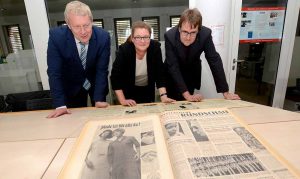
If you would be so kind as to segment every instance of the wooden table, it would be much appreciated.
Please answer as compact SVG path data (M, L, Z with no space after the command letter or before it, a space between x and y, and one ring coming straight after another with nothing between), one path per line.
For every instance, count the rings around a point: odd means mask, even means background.
M59 117L55 119L47 119L46 116L51 111L40 111L9 113L0 113L0 179L5 178L57 178L81 130L85 123L91 119L99 118L99 120L104 120L108 118L113 118L106 115L98 116L105 111L116 109L123 111L132 108L119 106L111 106L104 110L90 107L77 109L72 109L72 114ZM235 104L225 100L217 100L217 107L228 107L235 115L241 119L267 142L284 158L296 169L300 172L300 154L299 156L300 141L298 138L300 135L300 113L297 113L269 107L241 101ZM204 102L192 104L203 108L211 106L215 107L214 103L216 100L205 100ZM187 102L177 102L182 104Z

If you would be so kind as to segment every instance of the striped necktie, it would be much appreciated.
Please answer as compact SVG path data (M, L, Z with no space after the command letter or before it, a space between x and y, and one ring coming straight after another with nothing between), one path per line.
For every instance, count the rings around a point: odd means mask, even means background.
M81 46L80 53L80 57L82 64L83 68L86 69L86 64L87 50L85 44L84 45L81 41L80 44L80 48ZM91 85L88 79L85 79L83 86L86 90L90 90L88 89L92 86Z

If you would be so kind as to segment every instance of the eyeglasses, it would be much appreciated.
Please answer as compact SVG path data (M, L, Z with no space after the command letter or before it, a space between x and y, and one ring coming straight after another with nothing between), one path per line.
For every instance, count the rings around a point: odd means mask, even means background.
M137 36L132 38L136 39L134 40L141 41L149 41L150 39L150 37L148 36L143 37Z
M90 23L88 24L86 24L81 26L77 25L79 26L71 26L72 29L76 31L80 31L81 29L85 30L89 30L87 29L91 28L92 24Z
M192 37L196 37L196 36L198 32L199 31L189 32L183 30L179 30L181 34L185 37L189 37L188 36Z

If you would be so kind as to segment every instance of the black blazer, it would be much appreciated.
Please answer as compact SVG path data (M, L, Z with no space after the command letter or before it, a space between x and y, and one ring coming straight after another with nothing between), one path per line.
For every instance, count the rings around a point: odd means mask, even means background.
M116 55L116 58L113 64L111 75L111 84L113 90L123 90L125 97L132 96L133 89L135 86L135 79L136 57L135 45L131 42L126 42L118 47L119 49ZM149 95L154 99L155 91L155 83L158 88L165 87L165 75L164 66L162 60L162 56L159 42L151 40L149 46L147 50L147 66L148 82L148 86L151 90L151 94L144 94Z
M175 83L173 88L177 88L178 92L182 93L186 91L194 91L194 89L200 89L201 83L201 62L200 55L204 52L208 63L212 72L216 87L218 93L228 91L228 84L227 84L222 62L220 55L216 52L215 47L213 43L210 29L204 26L202 26L196 37L195 42L188 47L186 47L181 43L180 38L180 34L177 26L164 33L165 43L166 57L165 64L168 70L169 76L171 76L171 80Z

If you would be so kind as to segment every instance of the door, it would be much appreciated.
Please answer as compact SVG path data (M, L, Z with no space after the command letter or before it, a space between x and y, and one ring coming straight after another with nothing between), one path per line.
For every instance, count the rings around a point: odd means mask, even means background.
M285 49L282 45L285 41L290 39L283 38L284 25L290 20L286 18L288 13L287 9L288 1L286 0L242 0L242 7L239 20L237 17L235 21L240 20L240 31L238 53L238 57L232 59L232 68L230 74L230 83L231 91L235 86L235 91L243 100L274 107L273 100L281 94L278 91L278 85L283 85L279 82L282 78L286 78L281 69L291 62L286 58L281 57L289 49ZM296 0L289 0L289 3L296 3ZM283 63L280 61L282 60L286 61ZM278 108L283 106L277 105Z
M298 19L296 32L295 37L293 50L292 55L292 59L289 71L289 74L285 97L283 109L289 110L291 111L295 111L299 112L300 110L300 60L300 50L299 52L300 46L300 2L299 0L298 8L296 9L298 12Z

